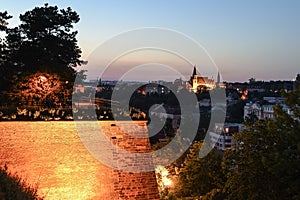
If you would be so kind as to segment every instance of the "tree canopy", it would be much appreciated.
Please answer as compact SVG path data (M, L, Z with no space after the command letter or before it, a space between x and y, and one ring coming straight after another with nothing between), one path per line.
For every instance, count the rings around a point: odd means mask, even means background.
M59 79L62 83L66 82L70 84L65 85L65 89L71 90L77 74L76 67L85 63L80 59L81 55L81 51L77 43L76 37L78 32L74 30L74 24L78 23L80 19L78 14L69 7L65 9L60 9L56 6L50 6L46 4L41 7L36 7L31 10L24 13L19 16L21 24L16 27L11 28L7 28L7 21L10 17L7 12L0 13L0 30L5 31L7 35L1 43L1 56L0 60L1 74L1 79L5 86L0 89L5 90L9 93L17 93L21 91L14 91L14 86L21 82L24 83L24 80L29 76L36 73L47 73L59 75Z
M66 9L59 10L57 6L49 6L45 3L44 7L37 7L32 10L20 15L21 24L17 27L7 30L7 38L8 46L11 51L11 59L20 69L31 72L32 70L56 72L63 73L67 68L70 74L71 68L82 64L84 62L80 59L81 51L77 44L77 38L76 40L77 31L72 31L73 27L73 24L77 23L80 19L78 14L69 7Z
M236 148L225 151L223 157L219 156L215 153L211 152L204 158L200 159L198 153L202 144L197 142L192 145L181 166L177 184L174 188L173 195L180 198L184 197L206 199L273 199L300 199L300 178L300 121L299 114L300 88L296 83L294 90L283 94L286 99L286 104L292 109L293 114L289 116L279 104L274 107L275 119L257 120L259 119L248 120L246 124L247 129L235 134ZM300 76L297 76L297 80L299 85Z

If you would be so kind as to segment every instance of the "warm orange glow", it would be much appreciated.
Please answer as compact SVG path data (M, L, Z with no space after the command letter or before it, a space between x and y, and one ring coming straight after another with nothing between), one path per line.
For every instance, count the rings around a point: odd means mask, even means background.
M247 99L248 91L249 90L245 90L244 92L243 90L243 94L241 98L242 100L246 100Z
M13 92L14 97L20 100L26 105L26 104L31 105L40 105L44 103L46 99L51 99L52 102L59 102L58 96L59 92L61 94L66 94L66 91L63 86L66 83L61 81L59 76L57 74L43 73L39 73L41 72L34 74L33 74L28 77L24 78L24 80L15 85L15 88ZM68 83L67 81L66 84Z
M7 164L9 171L16 173L26 180L27 183L33 186L37 186L38 194L42 197L44 196L46 200L69 199L110 199L113 194L112 186L113 182L112 175L112 170L102 164L92 156L82 143L77 133L77 131L73 122L51 122L47 123L41 122L2 122L0 125L0 166Z
M169 173L167 169L165 167L161 166L157 166L155 172L156 170L158 184L160 188L160 190L163 190L172 185L172 183L171 179L168 178Z
M47 79L45 76L41 75L39 77L40 81L44 82L48 80Z
M168 178L166 177L162 177L162 181L165 186L169 186L172 185L172 181Z

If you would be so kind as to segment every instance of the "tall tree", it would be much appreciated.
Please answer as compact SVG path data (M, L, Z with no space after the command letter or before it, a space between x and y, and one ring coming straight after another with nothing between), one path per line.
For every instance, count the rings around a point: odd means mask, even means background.
M212 151L204 158L199 158L199 153L202 143L200 142L195 142L191 147L189 152L186 156L183 166L180 170L179 177L179 182L177 186L178 187L177 196L180 197L191 197L198 198L205 195L213 190L218 190L222 189L225 181L224 176L221 165L222 160L221 156L216 154Z
M57 6L49 6L45 3L44 7L37 7L32 10L20 15L21 24L19 27L8 30L8 42L13 52L14 56L12 60L19 65L21 71L30 72L43 71L54 72L68 77L75 74L75 72L73 68L84 63L80 59L81 51L77 44L77 38L76 40L77 31L72 31L73 27L73 24L77 23L80 19L78 14L69 7L66 9L59 10Z
M50 6L46 3L44 6L35 8L20 15L20 19L21 23L18 27L5 29L7 33L6 40L8 52L5 54L8 58L4 65L6 69L10 68L16 73L11 76L12 85L16 86L20 82L24 83L24 80L33 74L45 73L58 75L61 83L66 83L63 87L68 90L72 90L73 84L78 73L74 68L85 63L80 59L81 55L81 51L77 43L76 36L78 32L73 30L74 26L80 19L78 14L69 7L66 9L60 9L56 6ZM13 94L21 93L20 88L13 87L11 89ZM79 73L83 78L83 71Z
M298 113L299 113L299 87L292 92L285 94L287 99L286 102L294 111L294 115L289 115L278 104L275 108L275 120L260 120L251 125L245 130L235 135L235 139L239 146L235 151L227 151L225 158L225 165L228 171L227 176L226 190L229 199L300 199L300 194L299 190L300 186L300 125Z
M7 26L8 24L7 20L13 17L7 14L9 13L6 11L2 12L0 12L0 31L4 31L7 30Z
M2 93L2 95L0 97L0 103L2 103L6 98L7 100L7 96L5 92L5 91L9 84L10 80L10 78L9 78L12 71L5 67L5 63L7 62L7 58L8 52L7 45L4 39L0 37L0 90ZM13 17L9 15L8 15L7 11L3 12L0 12L0 33L2 32L6 32L8 28L7 27L8 23L7 20Z

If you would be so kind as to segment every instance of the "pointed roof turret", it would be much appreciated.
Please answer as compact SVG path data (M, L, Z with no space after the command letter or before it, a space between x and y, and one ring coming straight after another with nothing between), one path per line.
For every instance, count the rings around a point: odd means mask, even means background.
M196 64L194 67L192 76L193 76L197 75L196 66Z

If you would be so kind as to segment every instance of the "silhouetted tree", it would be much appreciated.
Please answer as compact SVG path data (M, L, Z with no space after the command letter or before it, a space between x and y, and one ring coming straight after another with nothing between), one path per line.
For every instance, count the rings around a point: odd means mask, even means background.
M7 51L5 53L6 58L7 58L3 64L4 69L15 73L6 75L11 79L11 86L24 81L30 74L43 73L57 74L63 83L69 83L64 86L66 90L72 90L74 81L77 74L84 79L84 71L77 72L74 68L85 63L80 59L81 55L81 51L78 46L76 36L78 32L73 30L73 25L80 20L79 15L69 7L66 9L60 9L56 6L50 6L46 3L44 6L35 8L20 15L21 24L19 26L12 28L4 28L1 25L1 29L6 31L7 35L5 39L6 47ZM5 25L5 20L8 18L6 13L2 13L2 17L0 19ZM12 90L9 86L6 90Z
M250 124L254 124L257 120L258 122L258 117L257 116L254 112L250 112L250 114L249 112L245 118L245 123Z
M7 37L10 42L8 44L10 47L16 43L16 48L11 48L15 57L11 59L17 63L22 70L31 71L45 71L65 73L75 73L74 69L72 68L83 63L80 59L81 51L77 44L77 38L76 40L77 31L72 31L73 25L79 21L79 15L69 7L66 9L59 10L57 6L49 6L45 3L44 7L37 7L32 10L20 15L21 24L17 27L12 29L8 29L8 35Z
M235 135L235 139L238 145L238 149L227 151L225 157L225 165L228 169L226 187L228 199L300 199L300 194L299 192L300 182L299 178L300 174L300 131L299 116L296 114L299 113L299 101L300 97L299 88L296 88L295 91L285 94L287 99L286 102L294 111L294 115L290 116L278 105L274 107L275 116L275 120L260 120L251 125L245 130Z
M279 105L274 106L275 119L258 120L253 116L247 125L247 129L235 134L234 137L237 145L235 149L226 150L222 159L212 152L202 159L199 158L199 150L202 143L195 143L191 146L190 151L184 158L184 163L180 168L179 179L174 192L178 198L183 196L195 199L234 199L300 199L300 194L299 190L300 186L300 123L299 117L300 89L299 85L295 85L294 90L282 95L287 98L285 103L294 111L292 115L287 114ZM300 82L300 76L296 79Z
M217 155L213 151L208 154L205 158L200 158L199 153L202 143L200 142L195 142L191 147L188 154L186 156L184 161L183 166L180 170L179 175L179 181L177 187L178 188L176 193L178 197L191 197L198 198L205 195L213 190L219 190L222 188L225 181L225 177L222 171L222 167L221 166L222 160L221 156Z
M7 58L8 52L6 41L2 39L4 38L0 38L0 90L2 93L2 95L0 95L0 103L6 100L7 98L7 92L5 92L6 88L8 88L10 82L10 78L12 73L12 71L5 67L5 63L7 62ZM7 27L8 23L7 20L13 17L11 16L9 16L7 12L7 11L3 12L0 12L0 32L4 32L7 31Z

